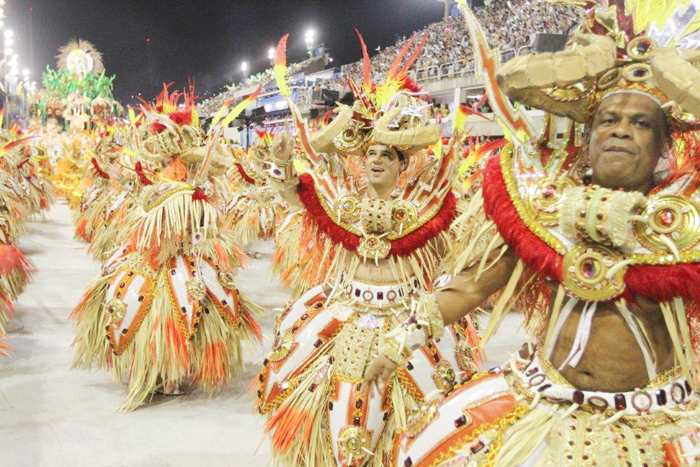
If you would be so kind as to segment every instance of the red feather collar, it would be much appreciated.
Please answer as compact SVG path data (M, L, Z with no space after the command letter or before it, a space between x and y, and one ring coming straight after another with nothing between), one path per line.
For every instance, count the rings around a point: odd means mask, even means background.
M457 199L453 193L449 192L445 198L443 203L435 216L418 229L400 238L390 242L391 246L390 255L401 256L408 256L416 250L426 245L429 241L448 229L456 216L456 209ZM318 227L336 243L341 243L347 250L356 251L362 238L344 229L333 221L323 208L314 187L314 181L312 176L308 174L303 174L298 177L300 182L297 189L300 199Z
M508 245L514 248L516 253L523 262L540 274L561 282L563 257L531 231L527 227L518 214L508 192L501 168L499 155L490 158L485 170L483 187L484 207L486 213L495 223L501 236ZM632 301L636 295L657 302L667 301L677 297L695 301L700 300L700 265L695 263L659 266L645 265L636 265L628 268L624 277L626 288L623 297Z
M243 167L240 163L235 163L236 167L238 171L238 172L244 180L250 184L254 185L257 183L256 182L253 178L248 175Z

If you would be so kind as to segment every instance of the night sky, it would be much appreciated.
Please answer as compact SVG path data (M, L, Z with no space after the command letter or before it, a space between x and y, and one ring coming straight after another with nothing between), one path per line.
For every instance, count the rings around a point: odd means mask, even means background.
M269 67L267 52L284 33L291 33L288 52L290 61L303 60L305 53L304 34L310 27L316 31L317 42L324 42L337 65L360 59L362 53L352 28L360 28L370 49L395 43L396 38L442 18L444 6L435 0L345 0L270 1L266 0L232 1L209 0L205 1L49 0L5 0L5 27L14 30L15 43L13 47L19 56L19 69L30 68L32 80L40 81L41 74L48 64L54 67L57 49L74 37L90 40L102 52L107 74L116 74L114 90L116 98L127 104L134 102L131 96L140 93L146 98L152 98L165 82L173 82L181 89L190 77L195 79L198 94L219 90L224 85L241 79L240 62L247 60L253 73Z

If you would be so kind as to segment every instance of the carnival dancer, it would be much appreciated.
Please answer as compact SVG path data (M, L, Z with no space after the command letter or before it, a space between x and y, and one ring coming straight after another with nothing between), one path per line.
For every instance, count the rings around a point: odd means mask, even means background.
M448 291L436 291L440 314L446 324L468 312L495 288L503 289L483 338L489 338L514 302L525 308L527 326L538 344L521 349L504 367L478 374L437 402L416 407L407 428L395 446L394 466L537 465L673 466L694 465L700 460L698 394L698 273L699 210L698 129L700 72L691 63L696 54L683 49L697 32L697 14L675 1L650 10L648 2L632 0L591 6L568 51L517 58L498 68L497 54L489 49L473 14L465 13L493 106L509 130L511 141L484 169L482 192L473 194L474 221L462 238L472 244L490 224L499 230L484 241L508 244L508 252L463 254L467 266L487 257L496 265L476 281L472 265L458 275L467 281L455 287L459 300L450 303ZM506 96L550 113L544 130L538 139L524 114L514 112ZM563 142L554 140L556 115L572 119ZM393 368L382 359L374 364L368 379L379 380ZM401 339L416 335L411 323L405 323Z
M83 187L74 217L75 233L74 238L88 243L92 242L96 233L105 221L105 214L108 206L112 200L111 178L107 170L110 163L105 156L105 151L109 149L111 138L109 134L100 136L94 152L88 152L84 166L84 175L79 186Z
M154 165L131 155L137 153L131 148L136 148L135 132L133 127L123 128L111 135L111 140L105 143L106 147L105 153L106 157L104 174L110 176L109 195L109 201L104 207L102 213L103 219L97 227L88 250L97 261L103 261L110 257L114 250L122 244L130 232L130 226L126 221L132 217L140 202L140 194L148 180L142 179L136 169L137 164L147 167Z
M230 170L230 178L234 181L235 185L232 196L226 207L226 226L233 231L240 244L250 252L257 259L263 257L259 251L262 242L273 240L278 228L288 213L287 207L276 190L267 184L264 170L266 162L270 159L270 146L274 135L266 130L256 130L259 140L249 151L247 158L241 157Z
M23 213L21 217L26 220L27 216L41 214L49 209L54 202L53 187L40 174L37 162L39 158L32 150L31 142L35 136L31 133L23 133L15 122L7 131L0 133L0 144L6 148L0 157L0 163L8 177L5 184L16 194L17 202L23 206Z
M180 384L191 381L209 394L231 381L235 373L244 367L243 349L260 341L261 332L252 315L260 310L242 296L235 286L236 271L247 259L230 232L221 228L217 207L220 201L215 182L230 166L232 160L218 141L221 126L214 126L212 135L204 136L194 106L194 94L168 93L166 88L154 106L143 107L145 138L139 148L139 157L165 167L161 172L149 171L137 162L135 170L146 187L141 194L140 204L126 222L132 227L127 239L105 263L100 277L94 281L72 314L77 330L74 342L74 367L111 369L115 382L126 382L128 393L121 410L134 410L156 390L171 394L180 392ZM239 105L231 113L240 112L244 108Z
M5 325L14 311L13 301L22 293L35 269L31 262L16 245L20 235L26 228L26 219L34 205L30 201L29 180L25 177L27 168L32 164L27 158L29 153L28 146L30 139L18 132L14 124L10 129L0 131L0 219L0 355L7 355L8 346L3 340L5 332ZM20 166L21 174L18 169L17 161L23 161ZM32 197L33 201L41 201Z
M288 204L305 209L302 220L285 227L278 238L278 248L286 249L290 276L308 287L305 293L287 306L277 321L273 346L259 375L258 409L267 416L266 431L271 435L274 462L286 465L386 465L396 431L404 428L408 409L434 391L449 389L460 371L475 372L471 349L478 339L469 321L436 332L437 340L428 341L380 394L361 383L367 368L390 329L404 321L414 308L436 310L429 292L440 282L440 262L454 238L450 225L462 208L452 183L459 144L453 141L442 151L439 127L427 123L428 104L404 74L420 51L419 45L402 67L401 63L415 37L395 60L384 84L370 82L369 60L363 43L365 65L363 85L350 84L357 97L353 108L341 105L334 120L310 139L292 102L300 150L296 152L311 168L298 176L293 160L294 142L284 131L273 141L268 183L279 188ZM429 163L417 177L400 188L397 181L417 151L428 151L432 145L434 152ZM344 158L363 158L367 179L359 185L345 167ZM280 90L286 95L284 62L286 35L279 45L276 69Z

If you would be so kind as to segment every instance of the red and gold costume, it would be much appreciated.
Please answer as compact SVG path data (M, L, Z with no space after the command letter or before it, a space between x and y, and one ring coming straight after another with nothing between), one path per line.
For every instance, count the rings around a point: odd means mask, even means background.
M361 383L368 368L388 334L418 309L432 306L429 292L447 278L441 274L442 260L455 238L452 221L462 213L463 202L452 183L460 144L453 140L443 152L438 127L424 124L428 106L408 83L404 74L414 56L399 70L405 51L398 57L384 85L371 83L368 65L363 86L353 85L357 99L353 108L341 105L334 120L310 138L292 103L298 135L299 155L305 164L271 159L268 182L283 190L294 186L304 209L284 226L277 237L276 266L285 282L305 290L278 316L273 346L260 373L257 403L259 411L267 417L266 430L272 437L273 461L288 465L387 465L395 432L404 429L408 409L431 393L451 387L458 372L475 372L472 350L478 340L470 320L448 328L440 327L440 338L401 356L409 361L381 395ZM368 147L376 142L401 149L413 162L424 161L425 165L415 178L396 188L390 199L371 198L368 192L368 180L357 180L346 161L363 156ZM305 173L296 176L296 167L309 166ZM285 82L278 83L284 94ZM285 39L278 50L284 50Z
M560 53L518 57L499 68L495 52L490 50L472 13L466 10L467 23L485 74L490 101L509 131L510 143L489 161L482 175L481 190L472 195L473 228L464 230L462 240L471 244L494 232L483 229L491 224L520 260L496 304L484 340L494 332L510 307L524 307L525 325L538 343L515 355L503 366L467 379L440 401L417 406L394 448L394 466L532 465L537 466L585 465L636 466L695 465L700 459L699 416L696 384L700 368L698 336L700 207L697 161L700 72L692 65L693 51L684 50L697 36L696 11L679 2L612 1L591 5L571 48ZM599 103L613 94L633 92L650 96L666 112L674 145L669 156L670 171L648 195L586 184L582 132ZM638 343L648 376L647 384L629 391L608 392L575 387L559 373L569 366L575 369L586 350L596 314L602 303L613 305ZM676 365L657 375L655 354L643 321L630 310L639 298L658 303L673 344ZM570 354L557 369L552 365L552 351L566 319L583 304ZM549 112L543 133L537 138L529 121L511 106L508 97ZM571 118L563 141L555 139L555 117ZM465 252L461 264L476 260Z

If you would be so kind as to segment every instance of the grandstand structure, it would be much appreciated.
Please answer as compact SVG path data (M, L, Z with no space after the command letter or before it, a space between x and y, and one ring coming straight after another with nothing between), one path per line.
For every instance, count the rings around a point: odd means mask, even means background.
M421 38L427 35L425 47L408 75L431 97L435 113L440 112L444 121L450 119L452 111L460 105L476 106L489 120L473 116L468 117L467 130L476 135L501 136L503 131L493 119L484 97L483 79L476 69L468 35L461 16L449 16L442 21L430 24L415 33ZM502 63L522 54L542 51L553 51L563 46L564 40L582 18L583 11L568 5L551 3L544 0L494 0L485 6L474 9L492 47L498 48ZM289 69L292 98L304 116L311 119L322 115L339 100L348 99L347 76L359 81L362 67L361 61L332 68L327 56L316 56L302 62L291 64ZM242 119L225 133L228 138L245 146L254 143L255 133L252 129L259 126L275 127L284 123L290 116L286 99L279 93L270 68L201 103L198 111L203 118L211 116L228 100L240 101L254 92L262 82L263 91ZM383 49L371 56L373 79L381 80L407 38ZM535 122L541 121L541 111L527 111Z

